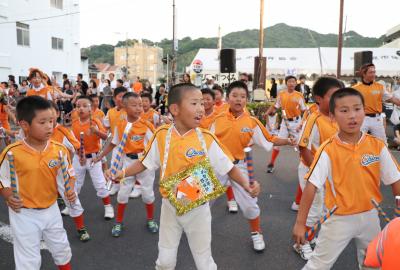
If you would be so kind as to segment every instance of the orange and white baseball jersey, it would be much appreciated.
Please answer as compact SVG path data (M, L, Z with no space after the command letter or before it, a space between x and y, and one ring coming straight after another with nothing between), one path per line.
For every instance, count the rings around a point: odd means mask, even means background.
M76 138L73 132L69 129L61 125L57 124L53 131L53 136L52 134L51 140L53 140L61 144L62 144L72 153L79 149L80 145L80 143Z
M308 148L314 155L321 144L330 138L338 132L338 127L336 122L329 117L324 115L317 110L310 115L303 126L301 134L299 138L298 145L302 147Z
M142 112L141 117L143 119L150 122L151 123L155 126L157 126L158 125L160 120L160 116L158 112L151 108L146 112Z
M218 115L218 113L214 110L211 114L207 115L204 115L200 122L200 128L208 129L212 126L211 125L215 120L215 119Z
M17 188L19 195L23 202L23 206L27 208L48 208L57 200L58 192L58 184L64 183L60 166L59 157L59 151L62 151L64 159L67 165L69 176L74 180L75 174L68 156L68 150L62 145L54 141L49 141L44 151L39 152L30 146L24 141L19 141L10 145L4 150L0 156L0 188L6 187L10 187L10 180L9 163L7 157L7 152L12 151L14 158L14 163L16 172Z
M249 113L245 112L237 118L229 111L220 114L216 117L214 122L211 126L210 130L230 152L233 156L235 160L243 160L245 157L244 148L252 144L253 142L262 147L268 151L272 150L273 144L277 137L271 135L259 120L249 115Z
M226 102L224 101L219 104L220 105L215 104L214 106L214 110L216 113L217 114L224 112L229 110L229 104Z
M307 119L313 112L318 111L319 108L317 104L315 103L314 103L309 106L305 105L307 106L307 108L303 115L302 122L305 123Z
M126 118L126 114L125 110L121 109L117 109L116 107L109 109L106 116L103 121L103 124L105 128L110 129L111 133L114 135L113 133L115 129L115 127L119 121L127 119Z
M71 113L71 120L72 122L78 120L79 120L79 113L77 109L74 109Z
M92 117L97 119L101 121L102 122L105 116L104 112L98 108L97 108L93 111L92 112Z
M371 199L373 198L379 203L383 199L380 190L380 180L386 185L391 185L400 179L400 171L397 163L390 153L384 142L368 134L363 134L359 142L355 145L349 144L344 142L336 135L331 138L321 145L305 178L307 180L319 189L325 187L325 204L329 210L336 205L338 208L335 215L350 215L365 212L374 208Z
M365 84L361 82L354 86L354 89L358 90L362 95L363 95L365 104L364 108L366 114L377 114L382 112L382 102L386 101L391 98L392 98L392 94L389 93L385 90L383 85L377 82L373 82L372 84Z
M36 88L28 89L26 96L40 96L45 99L49 100L53 100L56 95L57 97L58 93L54 89L49 86L46 86L42 84L39 88Z
M101 148L100 137L94 134L90 134L90 125L89 121L84 122L86 123L81 123L79 119L72 122L72 130L76 138L80 139L80 132L84 132L84 146L85 154L90 154L99 152L100 148ZM92 125L96 125L100 132L106 132L106 131L100 120L93 118L92 121Z
M198 138L196 131L193 129L184 134L181 134L174 128L172 132L169 149L170 149L166 165L166 169L164 173L164 177L174 175L197 163L202 160L205 156L201 143ZM225 175L232 169L233 165L232 161L226 153L228 153L226 149L212 133L204 129L200 129L203 135L207 148L209 161L214 170L220 175ZM166 138L170 125L164 125L156 130L152 138L146 148L144 156L140 159L145 167L150 170L156 170L163 164L164 152L166 142ZM165 198L167 197L165 191L160 188L161 195Z
M287 118L293 118L301 116L302 111L304 111L307 109L303 95L299 92L298 91L294 91L290 93L287 90L279 92L275 105L274 105L277 109L281 108L286 111Z
M155 129L151 122L141 118L133 123L128 136L125 147L124 146L123 152L127 154L138 154L144 151L145 147L152 137ZM128 121L124 120L119 122L116 127L114 132L114 136L112 140L112 144L118 145L122 139L123 134Z

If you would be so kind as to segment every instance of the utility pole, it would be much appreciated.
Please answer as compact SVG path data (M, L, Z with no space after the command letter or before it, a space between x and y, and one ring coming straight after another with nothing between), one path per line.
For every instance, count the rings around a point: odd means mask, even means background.
M260 19L259 40L259 56L254 58L254 79L253 83L254 89L259 89L257 88L265 89L266 75L266 57L263 56L264 38L263 18L264 16L264 0L260 0Z
M178 41L176 35L177 35L176 30L176 11L175 0L173 0L173 35L172 50L172 54L171 73L172 80L171 84L174 85L176 82L176 75L177 63L177 59Z
M126 42L125 44L126 52L125 59L126 57L125 73L126 79L128 79L128 32L126 32Z
M343 29L342 31L343 25L343 16L344 0L340 0L340 5L339 24L338 43L338 49L337 68L337 78L340 79L341 75L341 64L342 56L343 38Z

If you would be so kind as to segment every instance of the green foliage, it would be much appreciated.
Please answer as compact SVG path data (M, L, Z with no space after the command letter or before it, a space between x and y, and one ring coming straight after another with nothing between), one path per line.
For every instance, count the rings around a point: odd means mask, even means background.
M264 48L307 48L320 46L321 47L337 47L337 34L320 34L305 28L294 27L281 23L264 29ZM182 71L185 67L189 65L200 48L216 48L218 39L216 37L210 38L200 38L192 40L189 36L179 40L178 63L178 71ZM222 38L222 43L224 48L257 48L259 31L255 29L229 33ZM88 56L90 63L98 63L102 62L114 64L114 46L103 44L101 45L94 45L88 48L83 48L82 53ZM344 47L379 47L383 42L383 36L379 38L364 37L352 31L345 33ZM155 45L163 48L165 54L171 54L172 50L172 40L164 39L159 42L153 42L149 40L142 40L142 42L151 46ZM125 46L125 40L117 43L117 47ZM128 40L128 45L133 44L136 40Z
M248 103L247 104L247 108L250 113L254 116L257 117L265 126L266 112L269 107L273 105L273 102L250 102Z

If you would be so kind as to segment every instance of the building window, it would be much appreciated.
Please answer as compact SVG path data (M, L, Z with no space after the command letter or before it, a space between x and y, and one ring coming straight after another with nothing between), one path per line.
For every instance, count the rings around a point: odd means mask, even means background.
M51 41L52 43L52 49L59 50L63 50L63 39L59 38L52 37Z
M63 9L63 0L50 0L50 6L58 9Z
M29 25L22 23L18 22L16 23L17 39L17 44L23 46L28 46L30 45L29 30Z

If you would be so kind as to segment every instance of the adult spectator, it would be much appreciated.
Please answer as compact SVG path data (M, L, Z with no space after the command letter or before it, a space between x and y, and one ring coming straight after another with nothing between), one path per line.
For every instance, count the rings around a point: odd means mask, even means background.
M185 83L191 83L191 79L189 74L188 73L184 73L186 74L183 74L182 82Z
M114 73L110 73L109 76L110 85L108 85L112 88L110 89L115 89L117 86L115 79L115 77Z
M116 82L116 88L123 87L123 83L124 83L122 79L117 79Z
M28 81L27 80L23 80L21 83L20 87L19 88L19 92L21 96L25 96L29 88L28 83Z
M87 95L87 91L89 87L86 81L83 80L83 76L80 72L77 76L77 82L80 83L81 87L81 89L84 95Z
M279 84L277 86L277 94L278 96L280 92L286 89L287 89L287 87L285 83L284 85L283 78L279 78L278 81Z
M95 81L92 79L91 81L90 79L89 88L87 92L87 95L94 95L92 94L98 95L98 90L96 81Z
M276 98L277 96L277 86L275 78L271 78L271 84L270 95L272 98Z
M122 79L123 81L123 85L127 90L128 88L128 92L129 92L133 91L131 89L131 85L130 81L127 77L126 75L123 75Z
M140 76L136 77L136 81L134 82L133 87L134 92L138 93L138 94L142 91L143 87L143 85L140 81L140 77L138 77Z
M101 108L105 114L107 113L108 109L110 109L112 106L112 100L113 96L111 86L110 88L111 81L107 79L104 81L105 85L103 89L103 99L101 103Z
M305 101L308 102L311 91L310 87L305 83L306 79L307 78L303 75L300 75L299 79L300 81L300 83L296 85L295 90L303 94Z
M361 130L364 132L370 132L374 136L386 141L386 134L383 121L385 120L382 114L383 102L392 103L400 107L400 99L395 97L387 91L383 85L375 81L376 77L376 72L375 65L371 63L362 66L360 70L361 82L353 87L360 92L363 96L365 101L365 105L364 107L366 116L362 125Z
M158 108L161 110L161 114L164 114L165 112L165 107L166 99L167 95L165 87L165 84L161 84L159 87L159 88L155 95L155 100L157 108Z
M142 92L146 92L150 94L151 96L153 93L153 89L152 89L150 81L147 80L145 83L144 87L142 91Z

